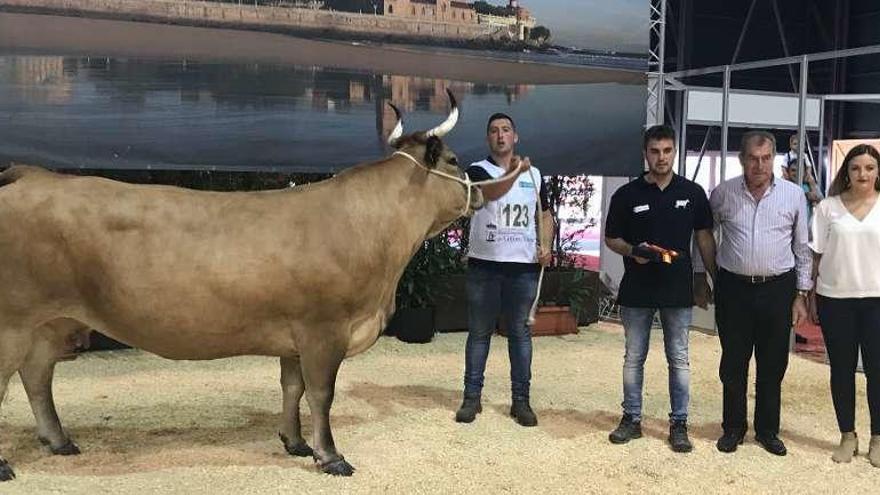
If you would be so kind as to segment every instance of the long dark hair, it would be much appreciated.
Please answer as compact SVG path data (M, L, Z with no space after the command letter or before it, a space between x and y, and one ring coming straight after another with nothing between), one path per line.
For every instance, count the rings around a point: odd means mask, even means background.
M839 195L850 187L849 170L850 161L861 155L870 155L880 166L880 152L873 146L869 144L863 143L857 145L848 152L842 164L830 186L828 194L830 196ZM880 176L875 182L875 190L880 191Z

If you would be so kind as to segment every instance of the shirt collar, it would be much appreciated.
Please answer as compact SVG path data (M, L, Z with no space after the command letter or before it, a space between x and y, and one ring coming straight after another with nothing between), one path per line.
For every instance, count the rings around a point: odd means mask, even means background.
M777 185L777 181L780 179L774 175L771 179L770 187L766 190L763 197L768 196L775 189ZM740 189L747 195L752 196L748 189L745 179L744 173L740 178Z
M639 179L643 187L648 188L655 188L659 190L659 187L654 183L649 182L647 179L648 171L643 172ZM679 184L684 180L681 176L673 172L671 181L663 191L668 191L670 188Z

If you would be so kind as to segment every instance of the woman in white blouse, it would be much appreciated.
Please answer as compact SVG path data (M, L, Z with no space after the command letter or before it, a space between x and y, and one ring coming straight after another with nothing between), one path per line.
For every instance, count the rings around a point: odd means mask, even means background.
M833 452L832 459L836 462L850 462L854 454L858 454L858 441L855 429L855 375L860 348L867 382L867 395L871 424L871 437L868 458L873 466L880 467L880 255L880 217L878 164L880 153L870 145L860 144L848 153L830 188L828 197L819 204L813 215L811 248L814 252L815 293L810 296L814 319L820 322L830 363L832 398L841 435L840 445Z

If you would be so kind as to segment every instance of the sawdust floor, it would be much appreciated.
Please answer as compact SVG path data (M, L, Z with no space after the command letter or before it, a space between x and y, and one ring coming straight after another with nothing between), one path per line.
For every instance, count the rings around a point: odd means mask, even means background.
M834 465L829 455L838 438L828 385L828 367L793 355L783 390L783 436L790 454L782 459L766 453L750 437L735 455L723 455L713 445L720 433L721 387L716 375L720 351L715 337L694 332L691 339L692 394L690 431L696 449L688 455L672 453L666 445L668 401L666 372L659 333L653 340L646 371L644 438L622 446L609 444L606 436L619 420L623 343L621 327L602 323L582 330L579 335L535 338L532 401L540 421L538 428L522 429L508 417L509 385L506 340L496 336L489 364L483 414L471 425L456 424L452 418L459 403L465 333L441 334L429 345L406 344L384 336L373 349L344 363L331 416L338 447L357 470L353 478L333 478L319 473L310 459L287 457L276 434L281 409L277 359L250 357L204 362L171 362L136 350L93 353L59 365L54 386L61 419L84 452L76 457L51 456L35 439L32 417L21 384L14 379L0 415L0 450L13 464L19 479L0 485L0 493L387 493L876 493L880 475L861 455L848 465ZM869 435L863 378L859 376L857 422L865 451ZM311 430L304 402L307 439Z

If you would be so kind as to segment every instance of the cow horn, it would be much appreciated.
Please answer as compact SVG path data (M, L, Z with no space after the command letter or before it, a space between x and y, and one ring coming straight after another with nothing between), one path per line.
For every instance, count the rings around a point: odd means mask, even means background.
M433 137L431 136L442 137L444 136L453 129L457 122L459 114L457 102L452 92L447 87L446 91L450 100L451 106L451 111L448 117L443 123L427 132L427 137Z
M389 106L392 108L395 113L397 122L394 128L388 138L388 144L393 147L396 145L396 141L402 136L403 132L402 118L400 110L392 103L389 102Z

